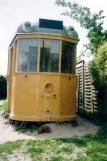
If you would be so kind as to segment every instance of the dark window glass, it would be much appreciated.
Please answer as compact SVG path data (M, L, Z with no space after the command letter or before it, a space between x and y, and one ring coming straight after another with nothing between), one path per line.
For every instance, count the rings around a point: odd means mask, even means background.
M20 39L19 49L20 53L19 60L19 71L22 72L35 72L37 71L37 67L38 51L38 39Z
M55 40L41 39L40 55L40 72L58 72L59 66L59 58L60 48L60 44L59 40Z
M75 72L75 60L76 56L75 49L75 44L69 42L63 41L62 44L62 54L61 69L61 73L63 73L74 74Z

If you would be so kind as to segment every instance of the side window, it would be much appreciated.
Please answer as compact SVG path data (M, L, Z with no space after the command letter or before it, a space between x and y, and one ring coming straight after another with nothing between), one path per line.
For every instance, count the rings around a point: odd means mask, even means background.
M37 67L38 51L38 39L20 39L19 44L19 50L20 54L19 57L19 71L22 72L35 72L37 71Z
M61 69L61 73L63 73L74 74L75 72L75 61L74 63L76 55L74 48L75 50L75 44L74 44L70 42L63 41L62 46L62 54Z
M45 39L41 39L40 54L40 72L54 72L58 73L59 67L59 58L60 48L60 44L59 40L53 40Z

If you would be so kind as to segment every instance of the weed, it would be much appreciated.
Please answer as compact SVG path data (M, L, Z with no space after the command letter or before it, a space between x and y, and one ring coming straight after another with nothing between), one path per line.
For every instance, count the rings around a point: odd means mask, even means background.
M28 153L39 153L39 154L43 152L44 152L43 148L39 147L31 147L29 148L28 149Z
M97 138L102 139L107 139L107 123L106 123L102 125L97 133Z
M73 138L72 139L72 143L76 144L76 146L82 147L86 146L86 141L85 140L81 138L75 138L77 137Z
M7 108L7 102L5 102L0 106L0 110L6 110Z
M65 152L63 153L72 153L73 151L72 145L67 145L65 146L64 146L60 148L56 151L57 154Z
M51 159L51 161L63 161L63 157L61 156L52 156Z
M7 155L12 154L14 151L15 150L19 149L21 146L23 142L23 140L17 140L19 141L12 142L8 142L4 144L0 144L0 155L2 159L6 160L7 159Z
M76 137L72 138L64 138L56 139L57 142L61 144L62 143L74 143L78 146L86 146L86 141L80 138Z

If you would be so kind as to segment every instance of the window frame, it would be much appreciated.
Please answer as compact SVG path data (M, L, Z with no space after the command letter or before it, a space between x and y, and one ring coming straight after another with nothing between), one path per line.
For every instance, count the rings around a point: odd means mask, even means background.
M62 42L61 53L61 69L60 73L63 74L68 74L75 75L76 73L76 43L68 41L63 40ZM62 72L62 63L63 49L63 42L69 43L73 44L73 46L71 50L72 54L71 52L72 55L70 56L72 57L71 62L72 63L71 66L71 73L69 72ZM67 68L67 70L68 70L68 69Z
M40 59L39 62L39 72L42 73L56 73L54 74L60 73L60 61L61 57L60 59L61 55L61 40L53 39L45 38L41 38L40 41L40 47L39 45L40 49L40 52L41 52L41 40L50 40L50 41L54 40L55 42L55 40L59 41L59 51L58 55L59 53L58 66L58 70L59 71L55 72L49 71L51 72L47 71L46 72L44 71L40 71ZM39 52L40 56L41 56L41 53L40 54Z
M25 38L27 37L18 39L17 46L16 59L16 72L21 73L37 73L38 72L38 68L39 60L38 62L39 53L39 38ZM32 39L36 40L34 39L38 40L37 42L38 46L37 59L37 65L35 69L35 71L26 71L22 72L24 71L19 71L19 67L20 61L19 63L20 59L20 40L22 40L23 39ZM29 64L28 61L28 57L27 60L27 64ZM28 67L27 66L27 68L28 68ZM37 69L37 70L36 71L36 69Z
M73 62L73 65L77 65L76 64L76 52L77 54L76 49L77 42L70 40L68 40L70 39L66 37L62 37L57 35L56 36L54 35L35 35L31 36L33 35L26 36L28 35L24 36L25 35L21 36L19 35L17 39L15 40L17 40L16 45L16 57L15 72L18 73L44 73L59 74L68 74L75 75L76 72L76 67L74 66L74 70L75 72L73 73L62 73L61 70L62 63L61 65L62 57L62 45L63 41L68 42L70 42L74 44L75 46L74 51L75 53L74 52L75 57L74 55L74 60L75 62ZM41 47L40 40L42 39L55 40L59 40L59 47L60 45L59 52L59 68L57 73L55 72L40 72L40 45ZM38 51L37 66L37 71L33 72L35 71L32 72L31 70L31 72L27 71L28 72L23 72L19 71L19 62L20 50L19 45L20 39L37 39L38 41Z

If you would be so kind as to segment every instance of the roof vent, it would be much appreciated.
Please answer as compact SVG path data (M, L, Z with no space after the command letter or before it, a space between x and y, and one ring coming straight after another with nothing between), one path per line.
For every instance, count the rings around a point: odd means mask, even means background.
M25 21L25 28L28 28L26 29L31 28L31 24L28 20L26 23Z
M74 31L74 27L73 26L69 26L69 30L72 31Z
M23 25L23 31L26 32L31 32L32 28L32 24L28 21L26 21Z

